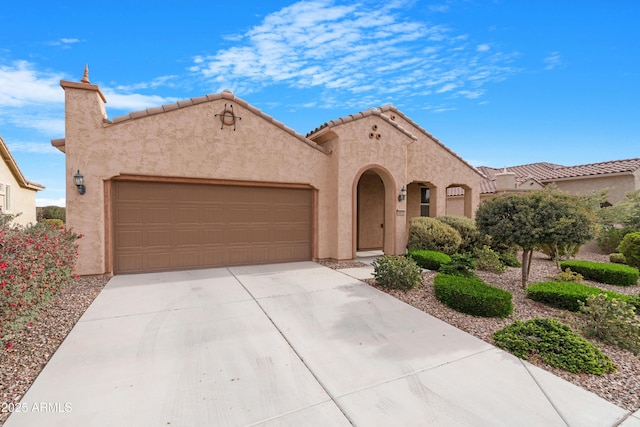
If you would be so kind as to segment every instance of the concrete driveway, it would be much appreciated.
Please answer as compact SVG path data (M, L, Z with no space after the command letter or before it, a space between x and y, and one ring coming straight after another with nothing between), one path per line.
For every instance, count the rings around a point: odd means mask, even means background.
M309 262L113 277L58 350L21 402L25 412L11 414L5 426L235 426L256 425L279 426L514 426L591 426L640 425L640 419L604 400L407 305L347 275Z

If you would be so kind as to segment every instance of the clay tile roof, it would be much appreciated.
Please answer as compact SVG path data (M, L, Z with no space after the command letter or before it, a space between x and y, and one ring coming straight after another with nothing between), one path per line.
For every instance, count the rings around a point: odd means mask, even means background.
M505 170L515 174L516 184L520 184L530 179L533 179L543 184L558 180L575 178L577 179L600 175L627 173L632 173L640 170L640 158L634 158L630 159L618 160L572 166L566 166L550 163L543 162L514 166L503 168L494 168L483 166L477 168L488 177L482 185L482 194L495 193L495 175Z
M317 133L326 128L332 128L356 120L374 115L381 117L384 120L413 140L417 140L417 137L394 121L385 115L383 113L382 108L370 108L370 109L333 120L330 121L323 124L307 134L306 137L311 138Z
M117 124L149 116L168 112L207 102L223 99L228 99L247 109L302 141L308 145L325 153L329 153L330 149L320 146L314 142L265 113L241 99L236 97L230 90L225 90L219 94L208 94L204 96L179 101L175 103L162 105L163 106L132 112L122 116L115 117L106 123Z
M640 169L640 158L634 158L632 159L616 160L596 163L573 166L565 167L555 170L553 178L558 179L587 176L624 173L631 173Z
M395 124L395 117L396 115L401 117L422 133L427 136L433 141L465 164L474 171L480 174L483 173L474 167L452 150L425 129L411 119L393 105L388 103L387 105L380 107L380 111L386 116L388 116Z

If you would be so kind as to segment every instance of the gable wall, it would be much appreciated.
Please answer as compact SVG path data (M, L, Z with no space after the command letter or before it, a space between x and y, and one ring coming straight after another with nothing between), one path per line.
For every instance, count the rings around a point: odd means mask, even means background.
M107 236L103 225L109 221L109 206L104 206L110 180L120 175L273 182L287 184L307 184L318 190L318 206L328 210L331 201L326 196L331 193L326 172L330 156L312 147L233 101L221 99L179 109L170 112L144 117L115 124L104 124L97 93L86 90L67 89L66 125L67 189L67 219L69 226L85 236L80 242L79 274L99 274L105 272ZM214 115L223 112L225 104L233 104L236 115L242 118L236 122L237 130L230 126L221 127L221 121ZM78 168L84 174L87 190L81 197L72 182L72 177ZM320 212L317 217L322 219L317 225L319 234L327 231L326 216ZM317 256L329 257L329 249L321 240Z
M468 186L471 193L471 212L475 214L479 201L480 185L483 179L479 173L411 123L396 115L396 121L415 135L419 139L408 147L407 181L429 183L437 188L431 190L433 216L439 216L447 214L446 189L451 186L456 186L462 184ZM412 209L419 211L419 204ZM464 200L461 210L464 215Z
M404 224L405 217L396 216L396 210L405 210L405 202L397 202L397 195L406 181L407 147L412 141L410 137L400 132L377 115L370 115L332 128L337 136L325 145L333 150L332 156L333 168L336 174L333 179L337 181L336 222L338 240L336 249L337 259L351 259L355 254L356 201L357 181L366 170L375 170L383 180L385 188L385 252L391 254L404 253L406 242L406 236ZM374 137L370 138L372 132Z

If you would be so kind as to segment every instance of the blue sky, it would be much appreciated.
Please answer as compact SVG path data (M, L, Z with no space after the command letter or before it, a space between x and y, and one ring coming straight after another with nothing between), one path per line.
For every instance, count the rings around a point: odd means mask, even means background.
M64 95L59 80L80 81L85 64L89 65L91 82L100 86L107 99L107 112L110 118L134 111L226 89L303 134L332 119L391 103L473 165L499 167L543 161L568 165L640 157L640 3L635 0L582 1L566 0L427 0L305 1L262 0L154 2L113 0L105 3L49 1L6 2L0 11L0 132L27 179L47 186L38 196L38 205L64 205L64 155L50 146L50 140L64 137Z

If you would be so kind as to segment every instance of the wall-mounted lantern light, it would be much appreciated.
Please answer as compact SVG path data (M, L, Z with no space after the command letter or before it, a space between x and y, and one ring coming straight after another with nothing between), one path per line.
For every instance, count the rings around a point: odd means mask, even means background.
M401 202L406 199L406 188L403 186L401 190L399 195L398 196L398 201Z
M73 182L76 186L80 195L84 195L86 191L86 189L83 176L78 170L76 174L73 177Z

